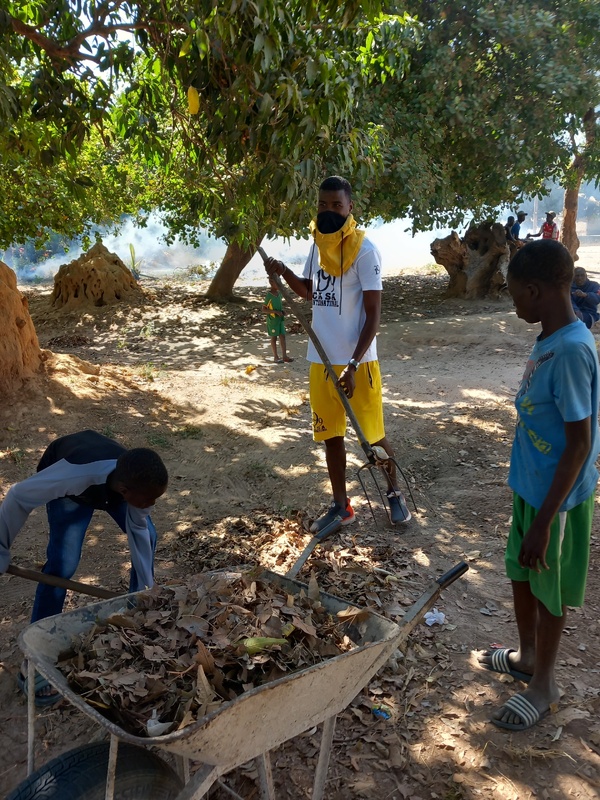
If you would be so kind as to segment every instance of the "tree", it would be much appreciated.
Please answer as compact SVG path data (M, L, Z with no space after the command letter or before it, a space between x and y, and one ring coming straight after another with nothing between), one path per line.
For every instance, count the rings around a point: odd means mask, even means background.
M11 243L35 239L41 248L53 231L59 231L65 239L81 237L89 241L95 226L117 225L123 214L137 214L144 203L145 192L149 191L148 173L128 157L125 149L116 144L107 148L96 131L92 131L75 158L68 154L48 165L6 142L7 135L0 133L0 184L3 188L0 212L0 248L7 248ZM35 135L43 140L44 125L38 122L38 130Z
M579 145L575 134L571 140L572 144L573 158L563 177L563 185L565 185L563 219L561 238L563 243L569 250L574 259L578 258L577 253L580 243L576 231L576 225L579 201L579 192L584 178L594 177L600 180L600 150L598 146L597 121L597 113L594 108L589 108L583 118L582 123L584 138L583 144Z
M49 163L67 155L76 158L92 128L97 127L105 141L113 141L113 132L105 130L110 111L118 138L129 143L131 157L165 172L165 180L158 182L157 195L175 232L192 238L199 221L207 223L241 253L268 233L292 232L326 154L333 152L342 163L357 161L370 144L369 132L354 128L355 87L360 84L361 68L347 51L345 31L360 11L365 22L377 10L378 3L245 2L223 7L208 0L190 5L177 2L135 3L112 0L100 5L57 0L50 4L34 0L28 3L10 2L0 16L0 115L11 125L13 142L19 140L27 123L40 118L46 122L43 138L29 138L29 154ZM193 194L187 203L180 200L185 193Z
M453 231L449 236L434 240L431 246L431 252L436 262L444 266L450 278L446 291L446 297L461 297L467 299L490 297L498 297L506 288L506 278L509 261L521 244L507 241L503 224L487 222L471 226L462 239Z
M598 77L591 67L600 41L600 3L569 0L563 3L486 3L476 0L450 5L444 0L410 0L402 5L407 14L403 19L382 17L367 28L353 30L338 44L339 52L356 53L364 68L355 78L355 127L370 134L356 164L349 164L336 153L326 153L320 164L344 173L352 180L363 219L411 216L415 230L430 228L433 224L456 225L471 217L477 222L492 218L498 205L521 202L524 197L543 193L546 180L564 174L571 157L566 133L568 117L585 110L586 99L598 91ZM398 63L388 63L392 52ZM296 226L303 219L296 213ZM371 169L364 169L371 158Z
M286 11L286 22L279 37L277 69L265 69L272 61L271 47L263 35L244 40L250 33L241 31L235 45L248 59L245 70L252 64L254 83L246 84L240 77L242 56L221 65L221 81L216 94L207 82L207 75L194 71L187 77L193 89L200 85L204 87L198 113L192 119L177 117L177 137L173 137L169 175L165 177L156 200L171 230L193 242L199 219L228 244L228 251L209 289L209 298L229 297L239 275L264 237L293 235L310 220L317 185L328 163L348 173L358 163L366 174L377 167L379 130L371 124L357 125L356 108L371 77L358 52L371 33L371 24L366 22L344 29L339 19L316 17L307 25L303 4L290 4ZM376 26L393 25L400 29L411 27L410 19L381 17L373 21ZM128 96L119 112L124 119L139 105ZM228 103L222 104L223 92L233 91ZM391 71L401 59L395 56L387 68ZM195 67L202 61L191 59ZM159 123L168 129L167 120Z
M126 148L127 157L146 170L150 197L161 208L172 231L192 241L201 222L231 245L211 289L214 296L227 296L252 251L265 235L287 235L306 229L318 181L327 172L342 172L353 181L363 218L412 216L415 229L428 229L433 223L457 224L469 216L485 220L495 207L543 191L544 180L566 173L570 159L568 121L582 119L599 89L596 72L600 0L545 2L407 0L389 8L395 15L379 15L379 3L241 2L226 6L206 0L189 4L166 0L146 4L108 0L102 4L34 0L8 3L0 21L0 117L9 123L10 141L26 140L28 159L77 158L94 127L107 145ZM45 123L41 139L33 121Z
M471 217L483 221L494 214L496 206L520 202L524 196L542 193L546 179L561 175L570 161L565 121L575 110L586 111L583 101L598 89L597 74L589 69L590 55L579 52L579 46L589 49L589 42L582 43L572 30L585 24L599 46L598 24L592 26L591 6L599 20L600 4L595 0L589 3L572 0L561 3L488 3L472 0L453 5L442 0L410 0L405 5L421 26L417 45L410 53L410 64L404 81L387 81L374 89L372 104L365 108L367 118L382 125L388 134L388 146L384 147L385 176L371 181L365 188L369 209L387 219L401 215L411 216L415 230L430 228L433 224L458 225Z

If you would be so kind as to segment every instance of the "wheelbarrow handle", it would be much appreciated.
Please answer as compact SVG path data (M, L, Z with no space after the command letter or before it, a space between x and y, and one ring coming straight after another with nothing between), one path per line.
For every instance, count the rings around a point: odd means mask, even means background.
M412 606L407 611L400 624L401 632L396 641L395 646L397 647L407 638L410 633L423 618L426 612L434 606L442 591L468 570L468 564L461 562L433 582L430 586Z
M469 567L467 563L463 561L461 561L437 579L436 581L439 585L441 589L445 589L466 572L468 571Z
M323 346L296 300L281 280L279 275L274 274L270 276L278 287L287 303L313 343L337 391L343 406L354 429L360 444L366 456L370 463L376 463L376 457L372 447L366 438L360 426L346 394L338 384L338 378L328 357ZM269 257L262 247L258 245L257 250L265 264Z
M93 586L87 584L24 568L9 563L7 573L29 580L60 588L66 589L83 594L104 599L111 599L121 594L101 587Z

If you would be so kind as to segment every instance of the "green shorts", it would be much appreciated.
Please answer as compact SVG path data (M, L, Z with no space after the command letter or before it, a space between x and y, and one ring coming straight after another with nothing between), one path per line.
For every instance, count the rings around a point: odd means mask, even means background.
M285 335L286 331L283 317L267 315L267 332L270 337L276 337L281 335Z
M334 383L323 364L313 362L310 366L309 377L310 400L312 415L314 441L322 441L339 436L344 437L346 432L346 412ZM371 444L379 442L385 435L382 399L381 375L378 361L361 363L355 374L355 390L350 405L367 440ZM340 375L347 365L332 365L336 375Z
M543 569L539 573L521 566L518 559L523 539L538 512L515 493L513 497L513 517L506 548L505 560L507 576L514 581L528 581L533 595L555 616L563 616L563 606L579 607L583 605L589 562L591 529L595 498L593 494L586 500L571 510L557 514L552 522L550 541L546 555L547 570Z

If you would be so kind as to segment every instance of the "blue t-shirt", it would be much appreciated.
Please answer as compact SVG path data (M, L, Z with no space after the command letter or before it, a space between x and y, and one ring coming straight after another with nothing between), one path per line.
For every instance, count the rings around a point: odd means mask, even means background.
M577 320L544 339L537 339L526 368L515 402L518 416L508 480L509 486L530 505L539 510L547 495L554 477L557 465L566 445L564 422L577 422L591 416L591 449L573 487L559 511L566 511L580 504L593 493L598 477L595 463L600 447L598 427L599 379L598 357L593 336L581 321Z

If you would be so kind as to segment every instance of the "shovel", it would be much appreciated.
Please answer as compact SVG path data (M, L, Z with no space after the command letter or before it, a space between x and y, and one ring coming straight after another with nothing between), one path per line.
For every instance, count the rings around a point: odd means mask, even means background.
M273 273L272 277L292 311L313 343L334 385L337 389L338 395L367 459L368 463L359 468L357 475L376 526L377 522L363 476L365 470L369 471L377 489L382 503L391 522L383 494L372 469L377 468L382 470L386 476L385 464L391 461L405 481L413 506L417 509L408 481L402 470L395 459L390 458L382 447L373 447L366 438L359 424L348 398L343 390L338 384L338 378L324 348L304 314L302 309L288 289L283 284L279 276ZM321 540L316 535L309 543L292 569L299 565L298 570L306 560L312 551ZM264 249L260 245L257 249L265 264L269 258ZM296 573L288 575L293 578Z
M29 580L68 590L98 598L107 599L115 597L122 593L112 591L101 587L94 586L29 569L10 564L6 570L9 574Z

